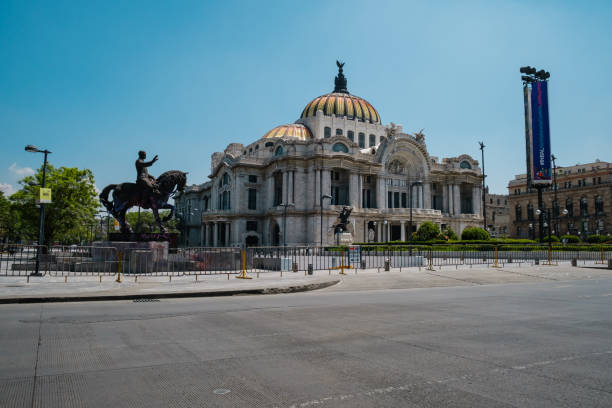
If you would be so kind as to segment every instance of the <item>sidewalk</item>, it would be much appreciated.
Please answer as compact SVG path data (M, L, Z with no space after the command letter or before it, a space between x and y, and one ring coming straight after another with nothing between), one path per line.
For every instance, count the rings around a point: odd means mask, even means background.
M237 274L201 275L169 276L139 276L121 275L122 283L116 282L117 275L101 275L101 282L99 276L52 276L46 275L42 277L8 276L0 276L0 304L15 303L65 302L84 301L142 299L225 296L252 294L267 294L300 292L328 287L339 282L338 276L331 276L326 272L307 277L303 273L294 273L284 272L281 277L279 272L269 272L252 275L252 279L236 279Z
M122 275L122 283L115 282L117 275L102 275L102 280L97 276L55 276L31 277L19 276L0 276L0 303L29 303L170 298L226 296L256 294L292 293L327 288L326 291L348 291L446 287L457 286L581 280L590 279L612 279L612 272L606 266L588 260L573 268L568 262L554 266L519 264L507 264L502 268L495 268L485 265L447 265L430 271L423 267L395 268L388 272L380 269L346 270L346 275L340 275L338 270L318 270L312 275L306 275L302 272L250 272L251 280L237 279L235 274L167 276L144 276Z

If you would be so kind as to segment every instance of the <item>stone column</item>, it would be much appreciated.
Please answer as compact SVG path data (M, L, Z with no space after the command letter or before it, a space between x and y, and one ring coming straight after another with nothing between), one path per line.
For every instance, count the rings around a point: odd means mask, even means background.
M360 174L358 174L358 180L357 195L358 199L357 204L358 202L358 208L362 208L364 207L363 200L363 192L362 194L363 188L363 176Z
M389 220L386 226L386 240L387 242L391 240L390 239L391 223Z
M231 228L231 223L225 223L225 240L224 245L226 246L230 246L230 242L231 238L230 234Z
M321 190L322 195L331 195L331 170L322 170L322 192Z
M269 175L265 184L264 193L266 198L267 199L263 201L266 203L266 208L270 208L273 207L274 199L274 173L269 174Z
M360 197L359 188L359 181L358 183L359 175L352 173L349 176L349 199L350 205L355 208L359 208L359 195Z
M453 201L455 210L455 214L461 214L461 210L460 189L460 185L456 184L453 187L454 196L453 197Z
M384 184L384 179L380 176L376 176L376 207L379 209L384 209L385 207L385 201L386 199L383 182Z
M379 220L376 225L376 242L382 242L382 230L381 223Z
M405 231L405 221L401 221L401 241L405 241L406 240Z
M283 171L282 176L282 196L281 200L283 204L285 204L289 201L287 201L288 185L288 173L287 171Z
M446 187L448 199L448 212L450 215L454 215L454 210L455 208L454 203L454 199L453 184L448 184Z
M218 246L218 224L216 221L213 225L213 246L216 247Z
M443 200L442 207L442 211L443 213L447 213L449 212L448 199L448 190L446 185L445 184L441 184L442 194Z
M296 171L292 170L288 172L288 198L287 202L290 203L294 203L294 188L295 172Z
M473 185L472 186L472 200L473 214L481 215L481 196L480 192L481 190L479 186L475 184Z
M315 208L320 206L321 188L320 190L321 170L317 169L316 169L312 172L314 179L313 185L314 187L314 206Z
M205 239L204 246L208 247L209 245L210 247L209 237L210 231L210 227L208 223L206 223L205 226Z
M432 207L431 187L431 183L425 183L423 186L423 208L427 209L431 209Z

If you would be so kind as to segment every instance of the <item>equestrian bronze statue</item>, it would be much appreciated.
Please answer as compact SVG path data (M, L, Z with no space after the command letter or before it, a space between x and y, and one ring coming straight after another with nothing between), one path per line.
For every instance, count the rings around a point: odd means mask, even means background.
M350 215L352 211L352 207L344 206L335 222L331 227L334 231L335 235L336 234L347 232L353 234L354 232L353 227L349 220Z
M136 183L127 182L119 184L110 184L103 189L99 196L100 201L108 211L120 224L122 233L132 233L131 227L124 217L129 208L136 206L146 209L152 209L156 221L162 233L168 232L162 223L171 219L175 212L175 207L167 202L176 192L182 192L186 184L187 173L176 170L166 171L156 179L148 173L147 168L154 164L158 159L157 155L149 162L145 162L146 156L145 151L140 151L135 164L137 175ZM170 209L168 216L161 220L158 213L159 209ZM113 200L109 202L109 195L111 191Z

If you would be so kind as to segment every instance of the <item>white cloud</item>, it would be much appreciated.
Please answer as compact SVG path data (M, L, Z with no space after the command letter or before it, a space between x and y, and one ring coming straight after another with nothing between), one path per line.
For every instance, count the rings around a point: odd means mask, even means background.
M9 166L8 170L12 173L20 177L21 178L35 174L35 172L32 168L26 167L18 167L16 163L16 162Z
M0 191L4 192L5 197L7 197L11 195L15 192L14 186L8 183L0 183Z

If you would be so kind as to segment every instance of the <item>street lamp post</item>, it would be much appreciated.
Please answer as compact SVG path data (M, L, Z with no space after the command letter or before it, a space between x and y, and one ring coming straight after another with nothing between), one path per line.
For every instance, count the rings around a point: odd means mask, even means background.
M486 206L485 187L486 183L485 182L486 173L485 175L484 153L484 148L486 147L483 142L479 142L481 152L482 166L482 199L483 221L483 227L485 231L487 230L486 219Z
M554 154L551 154L551 158L553 163L553 185L554 199L553 214L553 218L555 222L555 231L558 238L559 236L559 228L558 224L559 212L559 205L557 199L557 190L558 188L556 178L556 158ZM555 209L556 207L556 213Z
M38 241L36 262L35 267L35 273L32 275L40 276L40 253L41 245L43 245L44 235L44 229L45 207L44 203L40 203L39 224L39 232ZM46 182L46 175L47 155L51 153L48 149L41 150L36 147L37 146L30 145L25 146L25 151L35 153L44 153L43 169L42 184L42 188L45 188Z
M323 244L323 200L326 199L332 199L331 195L326 194L320 196L320 245L322 248Z
M412 256L412 244L413 216L413 187L418 185L422 185L422 181L415 181L410 184L409 195L410 212L409 223L409 255Z

